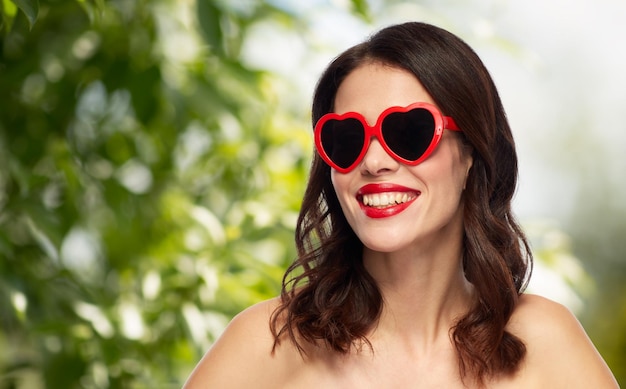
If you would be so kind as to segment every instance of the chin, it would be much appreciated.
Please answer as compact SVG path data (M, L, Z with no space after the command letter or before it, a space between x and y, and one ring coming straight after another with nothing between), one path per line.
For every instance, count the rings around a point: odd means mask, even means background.
M387 237L380 235L379 237L367 239L361 239L362 244L363 242L364 247L372 251L384 253L391 253L399 251L408 247L410 243L403 241L399 241L391 237Z

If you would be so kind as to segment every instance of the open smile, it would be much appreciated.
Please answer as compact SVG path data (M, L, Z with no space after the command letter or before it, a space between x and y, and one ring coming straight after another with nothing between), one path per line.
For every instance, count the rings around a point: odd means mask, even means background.
M381 208L395 205L405 203L417 197L415 193L411 192L390 192L388 193L383 193L367 194L362 196L361 199L362 203L366 206L375 207L381 207Z
M357 194L357 199L362 209L368 217L375 218L381 218L393 216L403 211L414 201L418 198L421 192L395 184L383 183L385 184L370 184L366 185L359 190Z

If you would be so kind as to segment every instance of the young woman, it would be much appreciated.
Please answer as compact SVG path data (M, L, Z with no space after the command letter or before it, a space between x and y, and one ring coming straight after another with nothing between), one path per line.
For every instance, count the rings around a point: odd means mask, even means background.
M615 379L573 315L562 306L540 297L522 294L530 274L533 260L526 240L510 209L517 178L517 159L511 132L496 88L484 65L469 46L447 31L422 23L407 23L386 28L336 58L321 77L314 96L313 113L316 151L296 233L299 256L286 274L281 297L251 307L237 316L190 376L185 388L453 388L476 387L505 388L617 388Z

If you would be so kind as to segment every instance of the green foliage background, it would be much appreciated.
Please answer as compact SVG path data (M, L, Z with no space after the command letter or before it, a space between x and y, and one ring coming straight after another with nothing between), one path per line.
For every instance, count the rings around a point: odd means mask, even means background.
M101 388L178 387L230 318L243 308L278 293L283 270L294 256L292 236L311 151L306 108L284 104L279 89L290 87L274 75L245 67L239 55L249 27L265 19L305 34L307 26L297 16L262 1L230 2L214 0L179 2L172 0L0 0L2 18L0 49L0 388ZM626 339L603 336L604 331L623 334L624 311L618 325L603 320L615 305L595 304L585 320L619 378L625 378L623 364ZM369 19L366 1L353 0L351 13ZM625 295L615 273L610 294Z
M0 387L111 388L178 386L230 317L252 303L276 295L285 264L294 256L292 233L310 153L308 133L301 121L275 109L277 98L270 87L272 75L244 68L237 55L248 25L266 17L292 24L288 14L258 1L241 10L206 0L184 7L174 1L134 1L103 2L77 1L41 1L36 19L4 2L0 88L2 92L0 131L0 323ZM201 52L183 58L167 56L167 51L183 52L185 47L166 47L167 38L195 29ZM177 12L188 12L188 24L174 16Z

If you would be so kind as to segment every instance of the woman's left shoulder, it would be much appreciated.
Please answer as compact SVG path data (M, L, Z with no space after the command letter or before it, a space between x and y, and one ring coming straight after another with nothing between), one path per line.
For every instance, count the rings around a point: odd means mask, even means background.
M508 326L510 331L532 345L535 340L541 340L541 345L548 341L554 347L558 346L561 347L566 346L570 343L560 344L558 343L563 340L570 340L572 336L579 341L589 341L587 336L579 321L571 311L563 305L547 298L538 295L528 294L522 294L512 315Z
M520 338L526 344L527 352L525 365L527 373L538 373L543 383L554 383L549 387L587 388L591 387L614 388L618 387L617 383L610 370L600 355L575 315L566 306L540 296L523 293L507 327L509 331Z
M511 318L512 322L516 322L531 330L537 325L538 328L545 328L546 325L555 325L558 327L565 325L571 326L572 325L579 326L578 321L569 309L563 305L547 298L537 295L524 293L520 296L515 310ZM538 319L549 322L539 322Z

